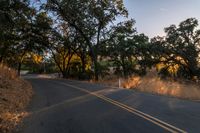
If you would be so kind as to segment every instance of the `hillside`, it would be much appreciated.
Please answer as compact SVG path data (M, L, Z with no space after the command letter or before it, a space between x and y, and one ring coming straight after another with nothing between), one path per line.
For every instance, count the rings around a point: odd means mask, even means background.
M33 93L31 85L29 83L18 77L15 71L11 69L6 66L2 65L0 65L0 132L3 133L11 132L14 128L27 113L24 111L26 106L27 106Z

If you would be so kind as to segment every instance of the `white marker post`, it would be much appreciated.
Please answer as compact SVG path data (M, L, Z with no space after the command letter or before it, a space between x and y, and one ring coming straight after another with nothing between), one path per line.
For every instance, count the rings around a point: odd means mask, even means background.
M120 77L118 81L119 85L118 83L120 89L121 86L121 82Z

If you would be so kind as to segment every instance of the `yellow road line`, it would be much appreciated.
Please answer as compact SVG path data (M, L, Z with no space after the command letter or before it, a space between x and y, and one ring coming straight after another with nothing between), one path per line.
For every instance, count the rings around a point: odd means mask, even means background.
M50 106L45 107L39 110L33 112L30 114L36 114L52 109L58 107L62 105L69 104L73 102L76 102L81 100L84 99L91 97L91 94L85 94L87 95L80 96L70 99L63 101L60 103L54 104Z
M109 100L110 100L118 104L123 106L124 107L129 109L139 114L151 119L165 125L174 129L180 132L186 132L174 126L167 123L156 118L152 116L147 114L135 109L124 104L116 101L109 98ZM106 97L102 96L105 98L108 98Z
M71 85L64 83L59 82L59 83L69 87L71 87L79 90L90 94L99 98L110 103L123 109L138 116L143 118L157 125L170 132L174 133L178 133L178 132L182 133L186 133L187 132L174 126L158 119L148 114L142 112L134 108L128 106L124 104L111 99L102 95L95 93L97 92L92 92L77 86Z
M55 104L47 107L45 107L32 113L33 114L40 113L48 110L54 108L58 107L58 106L70 103L82 100L83 99L90 98L88 97L92 95L88 93L85 95L76 97L71 99L65 100L60 103ZM100 93L106 90L107 89L101 89L103 90L95 91L95 93ZM57 83L56 81L55 83Z

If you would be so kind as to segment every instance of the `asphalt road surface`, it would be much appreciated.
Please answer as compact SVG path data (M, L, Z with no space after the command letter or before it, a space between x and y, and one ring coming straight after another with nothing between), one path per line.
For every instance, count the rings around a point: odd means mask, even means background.
M142 93L131 90L120 89L108 87L102 85L76 81L56 79L34 78L27 79L32 83L35 93L32 101L28 109L30 116L25 119L19 132L22 133L154 133L177 132L189 132L200 133L200 102L194 102L173 98Z

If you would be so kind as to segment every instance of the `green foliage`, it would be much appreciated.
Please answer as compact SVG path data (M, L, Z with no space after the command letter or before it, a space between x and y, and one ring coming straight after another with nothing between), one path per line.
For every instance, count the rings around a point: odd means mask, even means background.
M141 75L145 75L149 67L157 67L160 74L164 77L170 76L191 79L194 77L200 77L200 55L200 30L198 29L198 21L194 18L190 18L180 23L178 26L174 25L165 28L166 37L153 37L150 42L149 39L145 34L138 34L134 26L135 22L133 19L115 23L118 17L128 18L128 12L124 6L123 0L48 0L45 4L41 5L41 10L35 7L30 5L30 1L26 0L10 0L10 3L4 0L0 1L0 62L5 62L11 66L18 67L19 72L23 63L37 67L36 71L42 70L47 58L51 60L49 66L54 69L53 65L56 65L58 70L62 73L63 77L77 77L81 79L86 79L94 77L97 81L100 75L102 77L112 73L110 69L115 70L115 73L121 76L127 77L135 73ZM34 59L30 58L31 54L43 55L41 63L36 63Z
M180 23L178 27L174 25L172 25L169 27L165 28L166 36L165 38L160 38L160 37L152 39L152 45L153 43L156 47L155 52L155 62L162 63L164 66L160 72L162 74L167 75L171 75L177 77L181 77L191 79L195 76L199 77L200 75L199 62L199 52L200 46L199 48L200 42L200 30L197 30L198 23L197 19L193 18L190 18ZM169 74L171 69L176 69L174 73Z
M94 0L49 0L46 6L47 9L56 13L60 16L62 20L63 20L84 39L85 43L89 49L91 54L92 59L94 66L95 79L98 80L99 71L98 68L98 58L99 54L98 50L100 46L100 45L104 44L105 40L107 40L107 34L108 32L107 27L115 20L117 16L125 16L125 18L128 14L123 4L123 0L111 0L113 1L106 0L102 0L98 1Z
M149 67L148 63L149 59L149 49L150 45L148 39L148 37L143 34L137 34L135 29L133 27L135 22L132 19L128 21L121 23L120 23L115 27L113 27L113 30L111 36L111 41L105 46L104 50L106 51L105 55L109 56L111 61L112 61L115 68L116 73L117 73L126 77L135 73L141 74L145 73L147 67Z
M2 18L0 22L1 27L0 30L0 62L3 62L8 64L11 66L17 66L18 63L18 74L21 68L21 65L26 57L28 56L28 54L32 52L41 54L47 48L48 44L48 32L51 28L52 21L50 20L45 12L37 12L35 8L29 6L29 1L25 0L20 1L16 0L12 0L9 2L1 1L2 7L0 12L0 16L7 16Z

